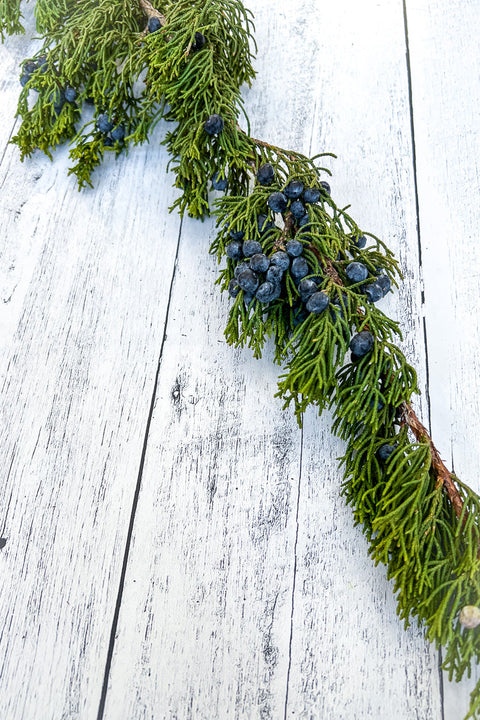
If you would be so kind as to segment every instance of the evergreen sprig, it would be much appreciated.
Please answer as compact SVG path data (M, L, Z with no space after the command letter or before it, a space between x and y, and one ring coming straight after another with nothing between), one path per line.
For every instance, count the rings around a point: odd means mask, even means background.
M173 123L164 140L180 193L172 208L200 218L214 210L218 232L210 250L223 265L217 283L233 297L225 333L229 344L250 347L257 358L270 338L275 346L275 360L282 368L277 393L288 407L292 403L299 424L308 406L333 409L333 432L345 442L342 493L366 536L374 563L384 563L394 586L399 616L407 626L415 619L431 641L446 648L443 666L456 681L470 674L473 662L480 662L480 498L445 467L427 431L413 411L410 400L418 391L416 373L400 350L401 330L375 303L396 284L400 269L392 253L381 240L361 229L344 208L339 208L331 197L327 170L318 164L323 154L311 158L252 137L240 93L241 84L253 82L253 17L239 0L168 0L154 5L147 0L124 3L117 0L36 0L36 22L43 39L42 50L22 63L18 113L23 121L13 141L19 146L22 159L38 148L48 155L60 143L71 140L72 172L81 187L91 183L92 173L109 151L119 154L147 140L160 118ZM0 34L22 33L20 3L0 0ZM468 718L480 718L480 682L472 693ZM210 207L211 184L228 192Z
M0 0L0 35L2 42L4 41L6 36L9 35L24 33L24 29L21 23L22 16L20 8L20 0Z

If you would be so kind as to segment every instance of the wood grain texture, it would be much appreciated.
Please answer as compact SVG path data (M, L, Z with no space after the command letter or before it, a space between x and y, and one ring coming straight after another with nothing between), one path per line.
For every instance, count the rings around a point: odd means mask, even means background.
M480 182L480 127L478 109L480 94L480 52L478 44L469 39L480 34L480 16L478 3L442 3L407 0L408 31L412 71L412 93L419 203L419 220L425 293L425 313L429 371L432 432L443 457L463 481L480 493L478 466L480 451L480 362L478 352L480 344L480 247L478 240L480 225L480 205L477 192ZM445 720L461 718L468 708L468 693L480 676L477 667L472 678L458 685L445 680Z
M374 568L368 556L368 548L359 528L352 530L352 514L338 494L341 478L335 459L343 453L343 444L329 436L330 419L327 413L320 420L314 412L308 412L305 425L296 554L296 574L287 717L321 720L326 717L360 720L364 718L405 720L409 718L442 718L440 683L435 650L426 646L420 631L412 628L406 633L398 622L391 584L386 582L385 567ZM405 279L399 291L377 305L401 321L404 334L403 349L411 363L419 370L420 387L425 388L425 369L423 331L420 314L420 291L414 179L402 3L372 1L355 5L339 2L328 8L321 4L322 46L328 36L328 50L322 53L317 67L318 89L311 147L313 154L327 147L340 155L333 163L332 193L340 207L351 203L350 212L362 228L384 238L399 258ZM414 402L421 416L427 413L424 397Z
M8 146L0 166L1 199L0 230L2 264L0 313L2 333L0 364L1 406L0 448L2 473L0 530L7 543L0 553L2 588L0 595L1 643L0 716L10 720L96 718L127 531L157 367L178 240L180 219L158 209L158 186L142 182L152 153L146 148L97 172L95 190L79 194L72 179L67 179L66 148L59 150L54 165L40 155L21 165L15 147ZM165 177L167 156L157 149L150 173ZM168 183L164 185L162 203L168 204L175 196ZM9 61L3 65L10 74L12 47L1 55ZM24 52L18 40L13 43L19 61ZM131 189L142 187L142 204Z
M178 365L179 328L165 345L159 387L121 609L105 715L108 720L119 720L125 712L130 718L154 718L160 707L164 717L293 718L384 718L442 717L437 656L416 631L405 633L396 618L394 603L383 571L372 566L359 530L352 530L350 514L339 497L340 476L335 459L342 449L329 434L329 419L309 416L294 453L290 447L291 418L283 432L285 450L293 465L288 475L271 453L278 443L278 405L274 401L270 366L249 362L234 383L243 414L233 422L247 422L233 450L229 443L217 443L207 477L219 476L225 499L242 486L247 507L258 507L265 492L278 507L278 493L289 492L283 540L267 536L259 549L251 546L256 513L242 519L243 533L232 518L232 501L214 500L218 545L206 545L213 527L205 493L205 469L192 459L202 446L196 438L192 450L174 461L175 471L163 487L164 469L173 463L164 448L172 445L170 435L193 438L184 429L185 418L164 410L162 387L170 387L177 372L189 378L189 385L202 388L201 397L215 397L233 361L228 349L218 357L215 373L207 373L216 337L191 344L202 349ZM260 73L253 90L246 95L254 135L307 152L335 149L340 134L347 148L333 181L340 204L353 200L367 229L389 237L409 274L399 302L405 303L406 350L421 366L423 331L416 309L420 302L413 168L402 6L373 3L354 12L351 3L339 3L328 13L312 1L282 9L273 19L269 7L255 5ZM224 320L205 283L201 318L187 323L187 337L199 324L220 336ZM218 408L196 404L193 412L202 438L218 427L225 400L221 394ZM190 284L188 270L177 276L171 300L179 317ZM304 60L295 76L295 94L283 93L293 57L300 47ZM178 268L188 266L192 242L184 226ZM261 416L255 399L259 373L270 378L271 386L263 385ZM181 542L172 556L170 534L183 527ZM227 552L220 537L235 538L235 553ZM226 583L227 617L217 609ZM144 567L144 547L160 548ZM384 59L384 72L374 74L379 54ZM256 589L253 597L239 595L240 587ZM334 72L343 90L341 96L330 80ZM256 450L259 430L265 447L263 455ZM168 582L174 566L182 579ZM232 432L224 419L222 440ZM202 260L202 277L208 277L208 265ZM264 589L259 603L257 577ZM356 109L354 127L351 121L352 104ZM271 433L262 435L265 420ZM301 451L301 465L298 471L298 447ZM388 167L395 152L395 168ZM380 197L379 168L383 183Z
M247 351L234 353L224 343L222 333L226 303L216 301L215 267L207 252L211 239L204 224L185 223L172 297L167 340L162 358L159 382L121 610L105 717L151 718L159 713L165 717L248 717L255 709L266 717L278 717L282 712L288 656L290 598L295 530L296 487L300 464L299 430L271 399L275 388L275 369L268 355L253 366ZM198 272L193 298L191 279Z
M335 459L343 448L330 434L330 417L307 414L303 432L274 397L277 372L269 349L261 361L225 345L223 333L229 302L214 285L218 267L207 251L214 234L213 222L181 221L165 211L174 196L158 129L152 143L97 171L95 189L79 193L66 174L67 148L60 149L53 164L39 155L20 165L16 149L6 144L12 132L17 80L11 73L32 46L26 38L14 38L0 48L0 286L1 466L6 469L0 488L0 566L4 582L0 600L0 715L9 720L96 720L106 668L105 720L249 718L460 720L468 699L468 684L442 690L437 655L416 629L403 630L396 617L394 600L383 569L372 567L362 535L339 495L341 476ZM402 321L405 353L419 370L423 395L416 406L427 423L431 399L432 426L444 458L477 490L480 389L478 380L479 304L478 200L471 187L478 187L478 72L479 4L407 0L408 39L401 0L339 0L332 6L318 0L264 2L248 0L257 22L258 79L245 96L254 135L305 152L334 151L332 191L364 228L385 239L400 259L406 282L382 307ZM427 321L428 374L424 341L423 313ZM26 19L32 28L31 4ZM409 96L409 64L413 104Z

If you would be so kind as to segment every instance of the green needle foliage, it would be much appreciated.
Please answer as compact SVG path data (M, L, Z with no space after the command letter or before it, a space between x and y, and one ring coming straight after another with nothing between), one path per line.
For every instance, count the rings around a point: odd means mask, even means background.
M0 0L0 17L1 21L0 26L0 35L3 42L4 38L8 35L24 33L24 29L21 23L22 16L20 8L20 0Z
M239 86L254 79L249 41L253 42L251 14L240 3L229 0L178 0L162 3L161 11L168 22L156 32L148 32L147 22L157 11L139 2L123 3L113 0L64 1L38 0L36 7L37 24L45 45L34 58L26 58L22 72L27 81L20 95L18 112L23 122L13 140L19 147L22 159L38 148L49 155L58 144L71 139L72 172L77 177L80 188L91 183L92 172L109 152L127 152L130 146L146 142L153 128L161 118L176 122L164 141L170 152L177 185L183 192L175 204L182 213L186 210L194 217L201 217L208 212L209 181L215 172L224 173L229 166L229 186L233 192L245 192L248 186L249 139L236 123L243 112ZM109 143L96 122L104 114L126 134L120 139ZM225 121L225 131L217 138L204 133L203 124L212 113L220 113ZM2 22L5 32L14 30L10 9ZM77 92L74 102L65 102L62 95L67 87ZM201 49L194 48L196 32L207 38ZM85 120L81 111L85 105L94 107L93 116ZM27 62L38 66L31 74L26 73Z
M70 140L72 167L80 188L92 182L92 172L110 151L118 155L147 140L161 118L173 123L165 138L179 195L172 208L200 219L211 212L209 196L211 177L226 181L226 194L213 205L218 232L211 249L222 265L217 284L233 296L225 336L232 346L248 346L259 358L267 341L274 342L276 362L282 367L277 395L293 407L299 424L308 405L334 410L333 432L345 441L342 493L367 538L374 563L385 563L394 587L399 615L407 627L415 619L430 641L445 648L444 667L457 682L480 661L480 628L468 628L460 615L463 607L480 605L480 498L444 467L425 428L412 412L410 401L418 391L416 374L397 345L402 338L398 324L380 310L369 293L381 279L386 293L400 275L397 262L383 241L361 229L344 208L336 207L324 178L330 172L318 164L322 156L310 158L251 137L239 89L253 80L252 53L254 47L252 15L238 0L167 0L154 6L145 0L124 3L119 0L36 0L36 22L44 44L38 54L22 63L18 113L23 121L14 139L24 159L38 148L49 156L57 144ZM272 282L271 296L262 299L258 286L248 289L243 273L258 279L249 266L254 262L241 240L256 241L270 268L261 279L267 287L271 270L279 261L287 264ZM20 2L0 1L0 30L3 35L22 32ZM305 214L295 212L293 198L288 195L292 182L318 195L305 202ZM316 310L302 289L310 279L324 306ZM480 718L480 683L472 694L468 718ZM211 115L221 115L223 127L210 135L204 125ZM372 339L367 351L349 353L359 336ZM350 271L352 262L360 263L368 277L354 282ZM280 212L271 211L272 195L285 198ZM297 273L292 241L305 268ZM261 179L261 168L272 171L267 181ZM159 20L158 29L147 30L151 19Z

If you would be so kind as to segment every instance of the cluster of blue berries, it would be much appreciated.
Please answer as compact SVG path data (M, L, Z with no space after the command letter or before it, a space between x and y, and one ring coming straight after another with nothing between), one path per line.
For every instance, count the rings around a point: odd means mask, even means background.
M226 246L226 256L236 263L234 270L234 278L230 281L228 289L230 295L235 298L242 289L244 302L248 304L255 298L264 305L282 297L283 291L283 280L288 271L297 288L300 297L297 308L303 303L307 312L318 314L324 311L329 304L329 297L319 289L322 281L321 276L311 276L311 271L303 253L304 246L299 240L291 239L286 242L284 250L277 250L268 257L263 251L261 242L254 240L245 240L243 231L232 231L230 235L232 239ZM260 216L259 225L264 233L270 229L272 224L267 222L266 216Z
M320 188L313 188L305 187L304 183L299 180L291 180L282 191L273 192L268 198L267 202L269 207L273 213L285 214L288 210L294 218L294 223L297 228L307 230L309 221L307 205L316 203L330 195L331 190L329 184L324 181L320 182ZM262 164L257 172L257 180L260 185L265 186L271 185L275 179L275 172L273 166L269 163Z
M371 276L367 267L361 262L354 261L348 264L345 269L345 273L348 279L354 284L359 284L361 292L365 294L369 302L374 303L382 299L391 290L391 280L386 274L379 274L376 276ZM367 284L361 284L369 280L371 281Z
M351 362L357 362L371 353L374 347L375 341L374 335L365 329L353 336L350 342L351 358ZM387 462L392 454L396 449L396 445L385 443L378 448L377 453L377 458L383 463ZM371 408L376 404L379 411L384 407L383 401L371 401Z
M27 61L23 67L22 73L20 77L20 82L23 88L31 78L35 71L41 68L41 72L46 72L48 68L47 65L47 60L46 56L41 56L34 60Z
M264 305L287 296L285 278L289 276L297 290L298 296L292 304L294 326L304 321L310 314L322 314L330 306L330 316L335 320L344 318L344 309L348 306L349 298L345 293L331 302L327 293L323 292L324 279L317 267L311 268L303 251L309 244L308 235L293 237L279 247L278 242L273 248L273 253L268 256L264 251L264 244L258 240L247 240L243 231L231 230L229 241L225 247L226 255L234 265L233 276L228 286L229 294L235 299L243 290L243 301L248 305L255 299ZM271 212L285 217L287 213L293 228L293 236L303 228L303 233L308 232L310 220L308 206L325 200L330 193L330 187L326 182L317 187L306 187L302 181L292 178L281 191L273 191L267 198L267 204ZM391 290L391 279L377 267L375 276L362 262L352 261L345 266L345 275L348 281L367 297L369 302L377 302ZM363 330L350 337L351 362L355 363L372 353L375 345L375 337L369 330ZM275 180L275 172L272 164L266 163L257 170L257 182L262 186L270 186ZM260 240L276 226L265 213L257 218ZM211 116L205 124L206 131L214 135L224 127L220 116ZM396 446L385 444L378 449L378 457L382 463L387 461ZM213 188L225 190L228 182L216 172L212 180ZM361 250L367 243L365 235L355 235L351 241ZM370 407L382 410L385 403L380 399L372 399Z
M273 192L268 198L267 203L273 213L285 214L288 210L293 217L297 229L302 229L305 233L309 228L308 205L317 203L331 192L329 184L323 181L319 184L321 189L305 187L300 180L291 180L281 192ZM388 276L381 274L376 277L370 276L368 269L362 262L352 262L346 268L347 278L353 283L367 283L361 286L361 291L366 295L368 300L373 303L383 298L391 290L391 282ZM257 180L260 185L267 186L272 184L275 178L274 168L267 162L260 167L257 173ZM353 242L360 249L364 248L367 242L365 235L358 235Z
M102 113L97 117L96 126L99 131L105 135L104 142L104 146L109 147L113 147L116 142L123 142L125 135L125 127L121 124L115 124L110 117L106 113Z
M244 302L248 304L255 298L262 303L267 304L286 295L284 280L287 271L297 289L299 297L294 305L295 316L299 322L310 313L319 314L325 311L330 302L328 295L321 291L322 277L314 274L303 254L304 246L300 240L293 238L288 240L282 248L278 248L269 256L265 255L261 243L256 240L245 240L243 231L231 231L230 235L231 239L226 248L226 254L236 265L234 271L234 278L230 281L228 289L231 296L236 297L242 289ZM323 194L331 192L328 184L324 183L321 190L316 188L306 188L301 181L291 180L282 192L274 192L267 198L267 205L273 213L284 213L289 209L298 228L306 226L308 222L308 211L306 206L320 201ZM275 180L275 172L271 163L265 163L257 170L257 181L261 186L270 186ZM208 134L216 134L223 129L223 119L217 115L211 115L203 126ZM265 235L276 226L264 213L257 217L258 230L261 237ZM216 172L212 179L214 189L225 190L228 182Z
M228 288L230 295L235 298L242 289L244 302L248 305L255 297L259 302L267 304L286 295L284 280L287 271L297 289L299 297L294 304L295 318L300 322L310 313L319 314L325 311L330 302L328 295L321 291L323 277L310 268L304 253L304 245L299 239L291 238L282 247L276 249L268 258L263 251L262 244L256 240L245 240L243 231L231 231L230 235L231 239L226 248L226 255L236 263L234 274ZM298 180L291 180L282 192L274 192L268 195L267 204L272 212L284 214L289 210L298 229L308 224L308 204L318 203L330 190L328 183L321 184L321 189L305 187L304 183ZM260 186L269 186L275 181L275 172L271 163L265 163L257 170L257 180ZM211 115L204 125L206 132L211 135L216 134L223 129L223 119L217 115ZM264 213L257 217L258 230L261 237L265 236L275 225ZM216 172L212 179L212 186L218 190L225 190L228 182Z
M63 88L59 86L55 91L50 94L49 101L53 102L55 114L58 116L66 102L74 104L77 98L78 93L75 89L69 86ZM48 68L46 56L40 56L35 60L27 61L24 66L20 79L21 86L24 88L36 71L46 72ZM32 88L38 91L38 88Z

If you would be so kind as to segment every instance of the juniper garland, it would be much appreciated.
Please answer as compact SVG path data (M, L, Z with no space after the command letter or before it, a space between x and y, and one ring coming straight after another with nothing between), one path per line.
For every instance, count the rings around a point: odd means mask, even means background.
M250 347L258 358L268 338L275 344L275 360L282 366L277 395L294 408L299 424L308 405L334 409L334 432L345 441L343 495L366 536L374 563L384 562L394 583L399 615L407 627L414 620L425 628L427 639L445 648L444 669L458 682L480 659L480 498L445 467L427 431L412 409L411 400L418 391L416 374L399 348L401 329L374 304L390 292L400 276L396 259L381 240L366 232L332 199L327 170L317 164L321 156L310 158L251 137L239 87L253 80L254 27L251 13L237 0L169 0L153 5L147 0L124 3L119 0L36 0L36 23L44 45L34 57L25 59L20 70L19 131L12 141L18 145L22 159L38 148L49 155L60 142L71 141L72 170L80 188L92 182L92 173L108 153L120 154L145 141L160 118L174 122L165 138L179 195L172 209L201 218L213 211L219 231L211 249L223 265L218 283L233 298L225 334L230 345ZM22 33L20 2L0 0L0 34ZM468 718L480 718L480 683L472 693ZM209 192L212 188L227 193L210 207Z

